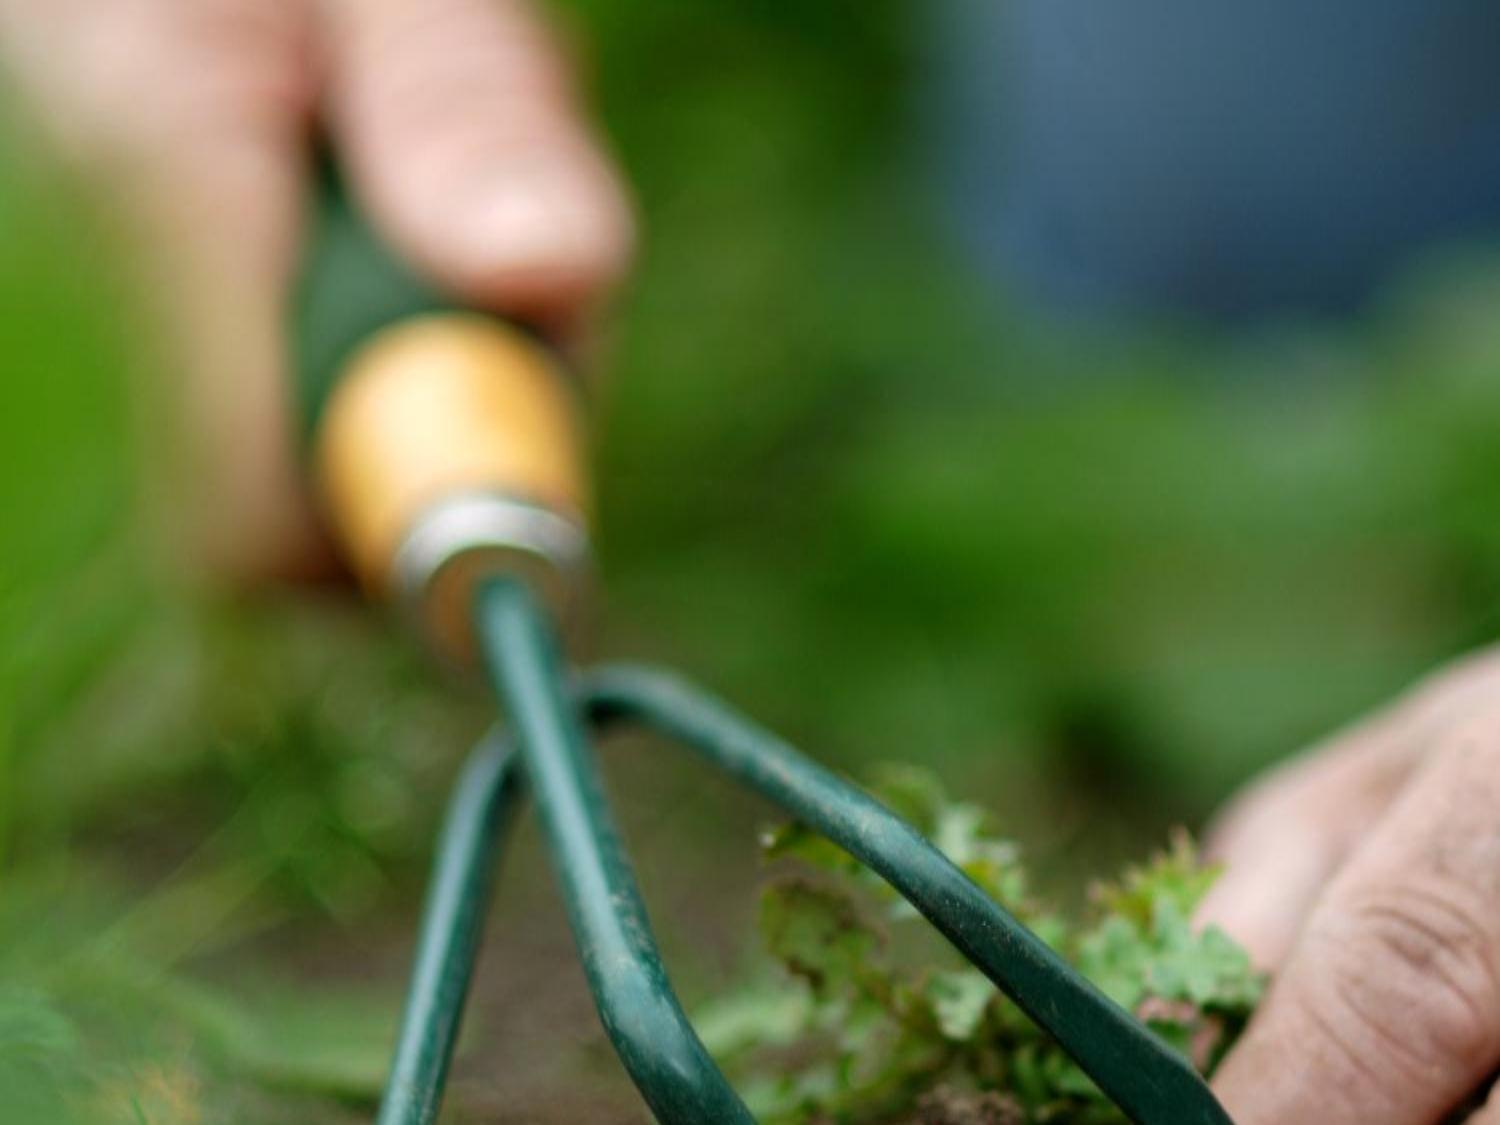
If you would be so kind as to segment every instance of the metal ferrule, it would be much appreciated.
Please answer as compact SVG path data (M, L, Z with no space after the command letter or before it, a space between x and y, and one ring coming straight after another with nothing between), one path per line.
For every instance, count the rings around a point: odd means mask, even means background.
M472 628L469 618L473 591L479 583L498 577L521 577L564 625L570 621L590 570L589 536L577 522L524 498L503 493L478 491L453 495L424 510L407 531L392 558L388 584L396 601L433 636L440 648L465 660L472 651Z

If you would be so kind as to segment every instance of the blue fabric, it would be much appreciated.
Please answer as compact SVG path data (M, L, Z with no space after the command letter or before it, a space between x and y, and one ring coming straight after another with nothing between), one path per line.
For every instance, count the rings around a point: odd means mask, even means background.
M934 1L939 27L937 129L941 131L947 187L968 242L999 272L1066 304L1176 307L1232 314L1288 307L1349 308L1421 246L1460 235L1500 231L1500 4L1493 0L944 0Z

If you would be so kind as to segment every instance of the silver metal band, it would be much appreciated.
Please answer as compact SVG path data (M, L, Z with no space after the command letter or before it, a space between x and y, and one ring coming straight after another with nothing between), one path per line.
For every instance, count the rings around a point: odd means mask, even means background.
M570 520L524 500L498 493L474 492L451 497L424 512L406 534L392 561L391 580L394 594L408 605L421 605L437 575L454 559L483 549L525 553L556 569L565 580L577 577L587 570L589 551L586 532Z

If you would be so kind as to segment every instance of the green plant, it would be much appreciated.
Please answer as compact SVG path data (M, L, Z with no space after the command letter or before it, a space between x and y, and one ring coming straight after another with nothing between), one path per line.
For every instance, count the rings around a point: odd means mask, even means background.
M737 1073L758 1114L771 1121L906 1121L1015 1125L1033 1122L1104 1123L1123 1119L1060 1048L979 972L963 963L880 878L799 824L769 832L763 850L781 869L763 892L760 931L775 971L702 1013L704 1039ZM921 829L974 880L1120 1004L1133 1012L1207 1074L1240 1032L1261 994L1262 982L1246 955L1222 930L1194 930L1189 917L1216 874L1200 863L1185 832L1175 836L1169 849L1112 883L1094 887L1086 917L1075 921L1042 905L1033 894L1016 844L993 835L981 807L950 800L931 776L917 769L887 769L874 790Z

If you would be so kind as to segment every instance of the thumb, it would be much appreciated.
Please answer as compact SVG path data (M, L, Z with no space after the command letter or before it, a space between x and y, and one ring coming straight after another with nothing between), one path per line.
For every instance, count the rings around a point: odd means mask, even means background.
M631 218L619 181L584 123L561 55L544 27L519 0L321 0L327 70L325 105L329 125L359 195L394 246L439 283L483 307L555 321L571 321L622 273L632 242Z
M1239 1125L1369 1125L1429 1125L1458 1104L1489 1074L1500 1054L1500 918L1492 908L1500 886L1500 832L1493 811L1500 803L1500 722L1489 720L1446 739L1339 875L1310 917L1290 959L1242 1042L1221 1067L1214 1086Z
M1390 706L1273 771L1235 799L1211 828L1206 845L1209 857L1223 865L1224 873L1201 904L1196 921L1201 925L1217 925L1236 938L1261 967L1274 970L1286 960L1307 916L1331 880L1383 816L1440 732L1453 725L1454 717L1483 707L1500 685L1500 660L1490 652L1466 659L1442 671Z

